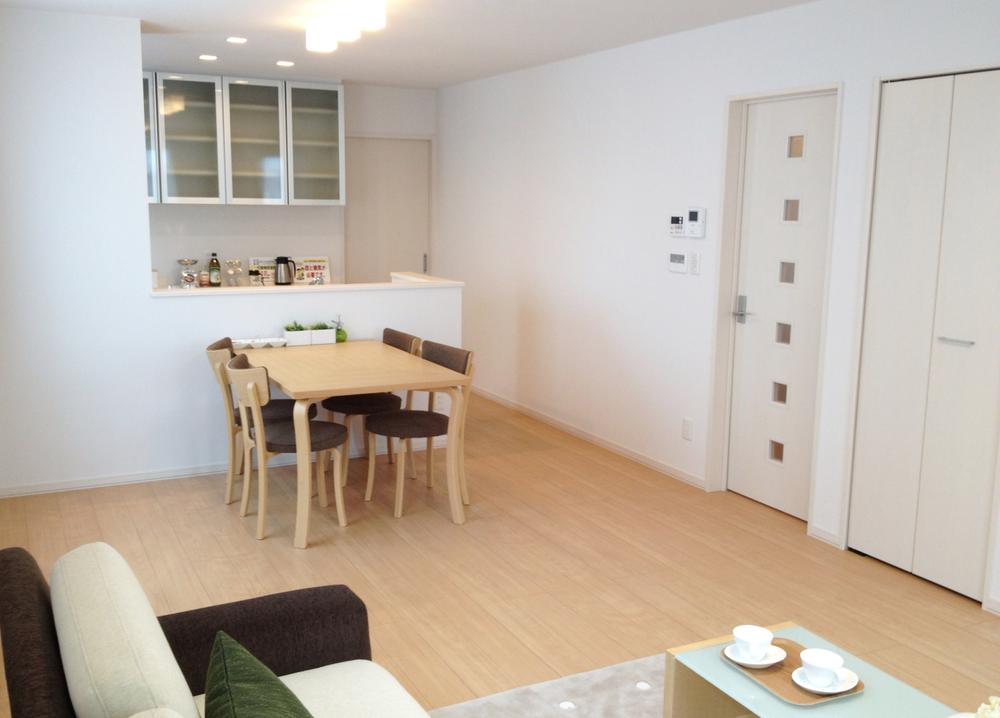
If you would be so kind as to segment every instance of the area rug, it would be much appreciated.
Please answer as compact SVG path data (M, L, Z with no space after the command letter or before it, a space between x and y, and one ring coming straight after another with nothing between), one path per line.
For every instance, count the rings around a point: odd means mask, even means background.
M431 711L432 718L567 718L662 718L665 658L663 653L579 674L519 688Z

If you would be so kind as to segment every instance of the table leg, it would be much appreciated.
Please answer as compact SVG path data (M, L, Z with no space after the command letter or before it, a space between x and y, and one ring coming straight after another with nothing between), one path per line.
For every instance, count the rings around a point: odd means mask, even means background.
M309 409L314 401L306 399L301 399L296 401L293 412L296 446L297 480L296 514L294 544L296 548L306 548L308 543L309 514L311 505L311 440L309 428Z
M666 655L666 667L664 691L664 718L753 718L748 710L679 662L669 651Z
M458 458L461 447L460 431L462 415L463 399L460 391L455 388L449 388L447 392L451 400L447 437L448 441L446 452L447 481L448 495L452 518L454 524L464 524L466 519L462 497L460 467Z

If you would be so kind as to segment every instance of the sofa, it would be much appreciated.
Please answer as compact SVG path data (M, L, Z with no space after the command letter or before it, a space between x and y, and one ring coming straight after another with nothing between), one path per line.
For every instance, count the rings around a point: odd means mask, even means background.
M0 549L0 635L12 718L198 718L203 712L202 698L210 653L217 631L225 631L280 677L315 718L427 718L427 714L387 670L372 662L366 606L346 585L310 588L156 617L140 585L125 561L110 545L95 542L71 551L54 563L51 587L33 557L23 548Z

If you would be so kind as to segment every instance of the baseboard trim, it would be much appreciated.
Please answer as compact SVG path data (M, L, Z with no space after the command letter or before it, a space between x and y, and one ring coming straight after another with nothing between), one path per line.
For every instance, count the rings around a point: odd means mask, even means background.
M807 535L811 537L829 544L844 551L847 547L846 542L840 536L826 531L822 529L816 528L807 522Z
M0 486L0 498L6 498L51 493L74 491L185 478L223 474L228 470L228 463L219 463L154 471L99 477L66 480L8 486ZM268 466L272 468L286 466L295 464L295 456L290 454L277 457L269 462ZM436 437L433 442L434 448L443 448L447 446L447 437ZM351 459L362 458L367 454L360 448L352 447ZM414 452L425 449L425 439L413 439ZM377 454L381 455L386 453L383 445L377 449Z
M707 491L705 479L691 474L615 443L531 407L478 387L474 387L472 392L492 401L525 414L537 420L619 455L634 461L659 472L670 478L678 480Z

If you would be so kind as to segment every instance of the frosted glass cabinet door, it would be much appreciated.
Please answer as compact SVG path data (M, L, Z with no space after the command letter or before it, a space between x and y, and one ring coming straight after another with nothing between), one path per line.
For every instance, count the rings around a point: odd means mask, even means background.
M278 81L223 78L227 173L226 182L226 202L241 204L286 204L285 149L285 100L282 82Z
M223 183L224 153L222 143L223 132L221 78L201 76L157 73L160 159L161 163L161 196L164 203L220 203L224 202Z
M155 108L155 79L153 73L143 73L142 86L143 90L146 164L147 194L149 202L159 202L159 180L157 163L158 157L158 147L156 129L157 118Z
M289 203L294 204L345 204L343 139L344 135L343 86L286 82L288 113L289 155Z

